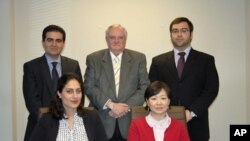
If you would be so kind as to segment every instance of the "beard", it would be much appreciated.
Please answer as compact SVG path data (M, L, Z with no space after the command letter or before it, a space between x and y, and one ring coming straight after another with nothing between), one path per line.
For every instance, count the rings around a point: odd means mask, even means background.
M186 40L180 41L176 41L171 38L171 41L174 47L177 48L185 48L189 46L190 46L191 42L192 39L190 38Z

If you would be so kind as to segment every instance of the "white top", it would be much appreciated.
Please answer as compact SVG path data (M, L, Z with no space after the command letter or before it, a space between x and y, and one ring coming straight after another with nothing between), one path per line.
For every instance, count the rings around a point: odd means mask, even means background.
M88 139L87 135L83 121L83 119L76 114L78 113L75 113L74 118L74 124L72 128L69 128L67 121L67 119L61 119L59 122L59 127L58 134L56 140L57 141L88 141Z
M149 126L153 128L154 135L155 139L155 141L163 141L164 137L165 130L168 128L171 122L171 118L170 118L167 113L166 115L163 119L159 121L153 118L151 114L149 114L146 116L146 120Z

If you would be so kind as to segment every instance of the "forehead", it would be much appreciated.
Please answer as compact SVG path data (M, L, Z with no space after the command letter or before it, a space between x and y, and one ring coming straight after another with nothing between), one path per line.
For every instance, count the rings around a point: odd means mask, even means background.
M62 33L55 31L50 31L52 32L47 32L46 34L46 38L63 38L63 37Z
M74 87L75 88L76 87L80 88L80 85L78 81L74 79L69 80L66 84L65 87L65 88L69 88Z
M116 27L109 30L109 35L111 36L116 35L120 35L124 36L125 34L123 29L118 27Z
M177 24L173 24L172 29L185 28L189 28L189 27L187 22L181 22Z
M167 96L167 92L163 89L161 89L162 90L158 93L159 94L153 95L157 97L160 96ZM153 97L154 96L152 96L152 97Z

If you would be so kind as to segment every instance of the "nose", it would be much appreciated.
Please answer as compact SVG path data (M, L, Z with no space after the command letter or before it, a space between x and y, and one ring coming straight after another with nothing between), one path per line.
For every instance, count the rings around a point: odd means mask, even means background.
M182 36L183 32L182 34L182 31L179 31L177 34L177 36Z
M115 43L119 42L119 38L117 36L114 41Z
M156 103L156 104L160 105L158 104L161 104L161 100L157 100Z
M52 43L53 46L56 46L56 42L55 39Z
M78 92L74 91L73 94L73 98L77 98L79 94Z

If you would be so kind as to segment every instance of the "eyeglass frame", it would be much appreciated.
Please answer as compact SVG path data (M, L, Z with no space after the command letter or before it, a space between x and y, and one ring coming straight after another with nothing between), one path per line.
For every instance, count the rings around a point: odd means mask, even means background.
M171 33L174 34L179 34L177 33L185 34L189 32L190 30L187 28L175 29L175 28L171 30Z

